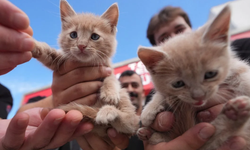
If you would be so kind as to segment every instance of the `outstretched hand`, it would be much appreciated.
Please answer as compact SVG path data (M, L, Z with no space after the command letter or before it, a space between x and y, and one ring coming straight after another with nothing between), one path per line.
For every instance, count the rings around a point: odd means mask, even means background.
M19 113L10 120L0 120L0 127L1 125L0 134L0 149L3 150L13 149L14 150L40 149L50 149L58 147L62 145L71 140L76 136L82 135L87 133L93 129L93 125L88 123L81 123L82 117L81 113L75 110L69 111L66 115L63 110L58 109L54 109L50 111L46 109L40 108L35 108Z

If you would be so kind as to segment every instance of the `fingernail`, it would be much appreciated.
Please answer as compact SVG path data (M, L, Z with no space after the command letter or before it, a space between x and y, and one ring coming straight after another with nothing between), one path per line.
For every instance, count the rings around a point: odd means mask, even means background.
M32 51L35 45L34 40L31 38L25 38L22 43L21 48L22 51Z
M244 145L243 145L236 141L232 142L230 145L230 149L233 150L240 150L244 148Z
M27 126L27 121L29 120L25 119L19 119L17 122L17 123L19 126L19 127L23 128Z
M105 69L107 73L107 75L111 75L112 71L112 69L110 68L105 68Z
M11 20L13 24L13 26L17 28L18 29L24 29L28 28L29 24L29 19L25 14L19 13L15 13L13 16L12 20Z
M160 127L165 129L168 128L170 129L172 127L169 125L173 125L169 123L171 121L172 123L172 117L173 117L171 112L165 112L158 114L160 115L160 119L159 124Z
M54 120L54 124L56 125L60 124L63 118L58 118Z
M108 135L113 138L115 138L117 135L117 133L115 129L108 129Z
M77 126L80 122L79 120L73 120L75 121L71 121L71 125L73 126Z
M208 121L211 117L211 113L210 112L206 110L207 111L203 111L198 114L198 116L200 120L200 121L205 122L203 121Z
M204 127L200 130L199 135L203 140L207 140L208 139L214 134L215 128L212 126L206 126Z

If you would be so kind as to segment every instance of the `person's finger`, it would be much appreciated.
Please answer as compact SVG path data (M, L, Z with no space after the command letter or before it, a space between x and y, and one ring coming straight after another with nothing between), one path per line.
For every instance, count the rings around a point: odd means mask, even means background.
M45 148L48 149L55 148L61 146L70 140L74 133L77 127L80 123L83 117L81 113L80 112L75 110L70 110L66 115L61 124L57 130L53 138L50 142L50 144Z
M113 150L115 146L112 144L113 145L108 144L105 140L93 133L88 133L84 135L85 138L89 144L92 149L97 150ZM99 144L96 144L97 143Z
M21 32L9 29L9 28L2 26L0 26L0 32L2 37L5 37L0 39L0 43L1 47L0 46L0 51L11 52L19 52L32 51L35 45L34 41L28 34Z
M52 109L47 115L42 122L38 127L34 133L29 137L27 143L26 141L24 145L22 148L23 150L30 149L39 149L43 148L48 145L59 127L65 116L65 112L63 110L57 109Z
M53 74L53 79L52 88L55 89L65 89L77 83L91 81L97 80L102 78L106 77L111 74L111 70L110 68L102 67L101 68L95 67L80 67L82 68L73 69L69 72L67 74L61 75L56 71ZM66 80L67 80L67 82L63 82Z
M10 67L6 69L0 69L0 75L6 74L7 73L14 69L16 66L12 66L14 67Z
M146 150L150 150L167 149L167 148L173 150L196 150L203 146L208 139L213 135L215 131L215 127L210 124L206 123L202 123L198 124L187 131L182 135L171 141L167 143L165 142L154 145L149 145L146 141L145 144Z
M14 53L15 52L11 53L7 52L5 53L1 53L0 58L0 75L7 73L7 72L12 70L13 69L18 65L24 63L28 61L32 58L31 52L18 53L20 52Z
M98 81L95 81L91 82L86 82L77 84L67 89L62 92L58 93L59 94L54 93L53 102L55 105L56 106L63 104L66 104L74 100L80 99L92 94L98 92L102 84L102 82ZM87 103L85 104L89 103L89 104L93 102L89 101L86 101L86 100L81 102L82 104Z
M224 105L225 104L219 104L217 105L216 105L212 107L198 113L197 115L198 119L202 122L210 122L214 120L220 113L221 112Z
M96 102L99 96L99 93L94 93L96 94L92 94L87 96L83 98L78 99L73 102L83 105L93 106Z
M72 138L76 137L80 137L85 134L88 133L93 130L94 126L93 123L89 122L82 121L78 126L75 131Z
M165 132L170 130L174 122L174 117L173 113L168 111L164 111L164 112L159 113L151 126L154 130L161 132Z
M25 13L10 2L6 0L1 0L3 1L0 1L0 20L0 24L1 24L10 28L13 28L17 30L23 30L27 28L28 28L29 24L29 19L27 15Z
M120 148L123 149L127 148L129 143L129 139L128 136L127 136L123 134L118 133L115 129L111 128L107 130L107 133L110 139L114 144L115 145Z
M234 137L232 138L231 138L227 141L226 142L222 147L217 150L243 150L245 148L246 144L246 142L244 138L240 137Z
M43 121L45 117L46 117L50 110L47 108L43 108L40 112L40 116Z
M10 122L10 123L7 129L5 136L4 136L0 145L0 149L3 150L7 150L11 149L15 150L16 149L20 149L20 148L25 140L25 132L28 125L29 119L29 118L28 114L24 113L20 113L16 115L15 115Z
M74 61L68 60L61 66L60 66L59 70L57 72L58 74L63 75L77 68L86 67L86 68L90 67L90 68L94 67L98 68L102 71L101 69L107 68L105 66L101 66L101 64L97 66L95 66L84 63L78 61Z
M29 25L29 27L23 30L20 31L28 34L28 35L33 36L33 30Z
M76 138L77 142L81 148L81 149L86 150L93 150L89 144L84 136L80 136L82 137L78 137Z

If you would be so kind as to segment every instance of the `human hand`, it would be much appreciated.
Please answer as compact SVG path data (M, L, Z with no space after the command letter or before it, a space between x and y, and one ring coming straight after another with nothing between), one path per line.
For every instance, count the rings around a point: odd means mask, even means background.
M0 131L0 149L3 150L13 149L14 150L40 149L50 149L58 147L64 144L70 140L75 136L78 136L87 133L93 129L93 125L86 123L80 123L82 119L82 116L80 112L74 110L70 111L66 114L63 110L58 109L54 109L50 111L46 109L38 108L34 108L20 113L15 116L10 120L1 120L0 123L1 128Z
M99 90L102 85L101 79L110 75L112 71L111 68L104 67L95 67L83 66L83 64L78 62L66 61L64 65L61 66L61 68L53 73L53 81L52 85L53 101L54 107L56 107L62 104L66 104L72 101L74 101L80 104L91 105L95 104L98 94Z
M124 135L125 134L117 133L117 131L115 129L111 128L107 130L107 133L111 141L112 142L109 142L102 138L92 133L88 133L82 136L78 137L77 136L77 141L80 146L82 149L95 150L101 150L99 149L106 150L124 149L128 146L129 140L128 136Z
M34 46L34 42L32 38L31 37L33 33L32 29L29 25L29 21L28 17L25 13L8 1L6 0L1 0L0 3L0 31L1 35L0 40L0 75L4 74L10 71L16 67L17 65L21 64L30 60L32 56L31 52Z
M215 128L210 124L206 123L201 123L196 125L187 131L182 135L169 142L165 142L159 143L155 145L150 145L148 142L144 141L144 146L145 150L184 150L182 149L189 150L197 150L203 146L215 132ZM230 139L220 148L217 150L241 150L246 146L246 142L243 138L239 137L234 137Z
M72 101L85 105L90 105L88 106L94 105L96 101L99 94L99 90L102 85L101 79L106 77L111 74L112 71L111 68L104 67L93 67L83 66L83 64L76 62L67 61L59 70L54 72L53 75L52 91L53 95L53 102L54 108L62 104L66 104ZM118 133L113 129L109 129L107 132L112 142L107 143L104 139L92 133L85 134L80 136L76 138L78 142L82 149L92 149L96 150L103 149L114 149L114 147L118 147L123 149L127 147L129 139L126 135Z
M203 141L203 142L196 138L191 138L187 136L194 136L191 134L196 134L195 130L191 129L190 129L185 133L183 135L173 140L177 141L178 142L173 142L173 144L176 148L172 150L186 149L195 150L196 150L200 148L207 140ZM166 111L158 114L155 120L151 126L154 130L161 132L166 132L170 130L174 122L174 115L170 112ZM232 137L232 138L225 142L225 144L220 148L217 150L240 150L244 148L246 144L246 140L241 137ZM200 119L206 119L212 121L220 112L223 106L223 104L218 104L204 111L211 111L210 115L202 115L201 114ZM179 147L181 142L186 142L186 146L188 143L194 143L195 147L184 147ZM140 131L147 137L151 137L152 133L151 129L150 131L145 129L144 131ZM187 137L187 138L188 139L183 141L180 137L182 137L182 136ZM152 147L152 150L155 148L157 149L159 147ZM168 142L172 144L172 141ZM151 148L152 144L149 148L150 150ZM158 149L161 150L165 150L163 149ZM193 146L193 144L189 145ZM168 145L169 144L165 143L166 144Z

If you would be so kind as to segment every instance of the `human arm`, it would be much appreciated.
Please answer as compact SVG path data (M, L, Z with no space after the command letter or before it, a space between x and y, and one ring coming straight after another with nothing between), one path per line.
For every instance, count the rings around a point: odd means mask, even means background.
M53 108L52 96L49 96L45 98L36 102L30 103L23 105L18 109L17 113L22 112L29 109L37 107L48 108Z
M16 67L17 65L21 64L30 60L32 56L31 54L31 50L32 50L34 46L34 42L32 38L31 37L33 33L32 29L29 25L29 20L26 14L7 0L1 0L0 3L0 31L1 35L0 40L0 75L4 74L10 71Z

